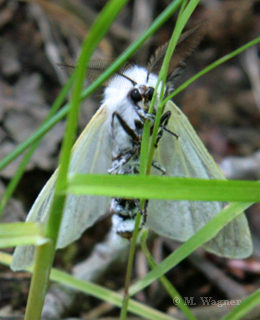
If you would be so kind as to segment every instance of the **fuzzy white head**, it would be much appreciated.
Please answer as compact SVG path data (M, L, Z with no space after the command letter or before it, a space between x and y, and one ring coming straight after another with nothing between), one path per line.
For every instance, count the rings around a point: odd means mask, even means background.
M126 77L119 75L114 76L110 81L104 92L104 96L103 103L107 104L109 109L110 107L114 110L118 108L118 106L124 104L124 101L128 103L133 101L130 100L129 94L134 88L139 89L143 86L155 88L157 83L158 79L157 75L153 74L148 75L147 69L136 65L127 69L122 72ZM161 86L159 85L157 92L160 92Z

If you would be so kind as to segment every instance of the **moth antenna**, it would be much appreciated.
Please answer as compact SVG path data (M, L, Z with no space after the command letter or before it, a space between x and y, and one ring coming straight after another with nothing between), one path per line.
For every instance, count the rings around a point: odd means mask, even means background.
M92 82L98 78L114 61L114 59L103 58L101 59L93 59L89 61L87 72L87 78Z
M88 66L87 78L92 82L98 78L114 61L114 59L91 59ZM133 67L130 63L127 63L117 71L115 73L112 77L119 76L123 77L129 81L134 85L138 84L132 79L125 74L123 73ZM58 65L64 69L68 70L73 69L76 67L70 64L65 64L57 63L57 65ZM105 86L107 83L106 81Z
M124 66L115 73L115 76L121 76L130 81L133 85L134 86L138 83L132 79L125 74L129 69L133 68L133 64L132 64L128 62L124 64Z
M63 68L67 69L65 68L71 69L69 68L73 69L76 67L70 64L67 64L57 63L55 64L62 68Z
M113 61L114 63L114 59L94 59L89 62L88 71L87 77L92 81L94 80L112 64ZM119 76L123 77L128 80L134 85L138 84L132 79L125 74L126 71L133 67L130 63L127 63L117 71L115 73L112 77Z
M175 133L164 127L161 127L163 130L167 132L173 136L177 139L179 138L179 135Z
M196 48L204 36L206 31L204 25L205 27L205 21L203 21L197 25L193 28L183 33L178 42L172 56L170 61L167 79L167 83L169 83L171 88L173 82L181 73L184 69L186 65L186 61ZM169 41L156 50L154 54L150 59L147 68L148 72L147 77L147 81L149 78L149 76L152 72L158 74L161 68L164 58L166 52L169 44Z
M72 74L74 69L75 69L75 66L71 64L67 64L57 63L55 64L61 68L61 69L65 70L68 75L71 75Z

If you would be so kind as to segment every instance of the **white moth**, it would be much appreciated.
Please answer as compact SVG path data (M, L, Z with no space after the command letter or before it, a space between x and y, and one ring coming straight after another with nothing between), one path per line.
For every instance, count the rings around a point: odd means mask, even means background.
M144 120L150 120L152 129L158 103L159 86L153 115L147 114L158 78L158 74L167 48L166 44L158 49L151 58L147 68L143 68L135 65L128 65L123 68L111 79L104 93L104 102L80 136L74 146L69 169L70 173L117 174L139 174L140 150ZM180 177L189 177L211 179L225 179L219 168L207 151L186 117L172 102L168 102L165 106L158 135L153 165L152 174L160 174L164 173L169 176ZM63 248L80 237L84 230L93 225L109 209L113 215L112 219L115 231L125 237L130 237L134 229L135 217L140 208L138 200L115 198L111 201L108 197L68 195L57 244L57 248ZM146 200L147 214L146 226L161 235L181 241L187 240L217 214L221 211L224 205L218 202L159 200ZM251 238L246 218L243 212L219 232L212 240L205 244L206 250L221 256L232 258L241 258L249 256L252 250ZM200 25L183 34L175 49L170 65L165 96L173 89L173 82L184 67L186 58L191 54L201 40L203 34ZM28 215L27 221L46 223L48 217L54 190L57 172L55 172L39 194ZM20 270L33 264L35 253L35 246L22 246L16 248L11 266L13 270ZM90 74L99 73L107 67L108 63L100 60L91 63L89 69ZM146 212L142 212L144 218Z

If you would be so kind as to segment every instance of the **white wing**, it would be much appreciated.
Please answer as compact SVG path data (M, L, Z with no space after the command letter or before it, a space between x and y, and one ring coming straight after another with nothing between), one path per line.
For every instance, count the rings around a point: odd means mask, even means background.
M109 138L109 123L110 119L106 105L102 105L86 127L78 139L73 148L69 172L105 174L111 166L111 152ZM88 196L82 196L68 195L61 225L60 232L57 244L57 248L62 248L80 237L84 230L91 226L96 222L98 218L106 213L110 201L109 197ZM57 169L44 187L38 196L27 217L26 221L35 222L41 222L46 223L48 217L57 175ZM35 246L22 246L16 248L11 266L12 270L20 270L31 265L33 263L35 252Z
M171 131L179 135L178 139L164 131L163 136L156 151L155 160L165 167L167 175L177 177L188 177L212 179L226 179L213 159L209 154L184 114L172 102L168 102L165 111L170 110L172 114L167 127ZM224 204L219 202L185 201L173 201L149 200L148 211L147 226L151 228L161 235L181 241L186 241L218 213L223 209ZM245 215L241 214L220 231L212 240L205 244L205 248L209 251L213 253L231 258L240 258L249 256L252 251L252 245L250 233Z

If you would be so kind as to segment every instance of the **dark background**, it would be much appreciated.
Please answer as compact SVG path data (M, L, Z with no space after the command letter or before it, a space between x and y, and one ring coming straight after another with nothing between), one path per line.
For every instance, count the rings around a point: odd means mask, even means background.
M68 63L75 64L81 43L98 13L107 1L100 0L90 1L71 0L22 2L0 0L0 160L38 128L48 113L50 107L69 75L56 63ZM255 46L213 70L198 80L176 97L175 101L189 118L191 122L210 152L219 163L234 156L239 156L241 161L231 178L260 179L260 170L258 165L260 142L260 100L259 47ZM204 40L188 62L187 68L177 85L181 83L217 59L227 54L260 35L260 1L246 0L231 1L203 0L199 5L187 25L187 30L202 20L207 20L207 30ZM208 255L195 255L172 270L168 276L183 296L194 297L198 308L202 306L200 296L210 296L217 300L227 299L227 293L218 283L228 277L247 294L255 291L259 286L260 263L258 246L256 245L254 256L244 261L229 261ZM24 221L27 213L35 198L56 167L64 129L64 122L60 121L46 136L35 153L13 197L4 212L2 222ZM139 0L131 2L124 8L106 36L101 42L95 53L95 57L115 58L137 38L163 10L170 1ZM0 299L0 315L12 316L18 311L23 313L29 286L30 275L23 273L13 273L8 268L0 267L1 294ZM110 225L109 217L86 232L80 240L58 254L56 260L56 266L70 271L71 266L87 257L95 243L102 240ZM175 15L133 56L132 61L145 66L149 57L157 47L165 43L171 35L176 19ZM159 288L149 288L137 298L163 311L174 311L175 307L170 298ZM79 123L79 133L84 128L100 104L102 90L83 103ZM101 284L116 290L123 286L124 273L117 270L100 280ZM6 187L16 170L21 158L13 162L0 173L0 196L4 193ZM68 314L77 317L82 316L99 303L94 299L84 296L81 303ZM259 204L247 210L255 242L259 241ZM168 241L153 245L159 247L163 258L174 249ZM212 266L221 273L219 280L213 283L208 273ZM135 274L138 278L140 265L137 258ZM257 311L249 319L256 319L258 315ZM111 311L110 315L117 315L116 311Z

